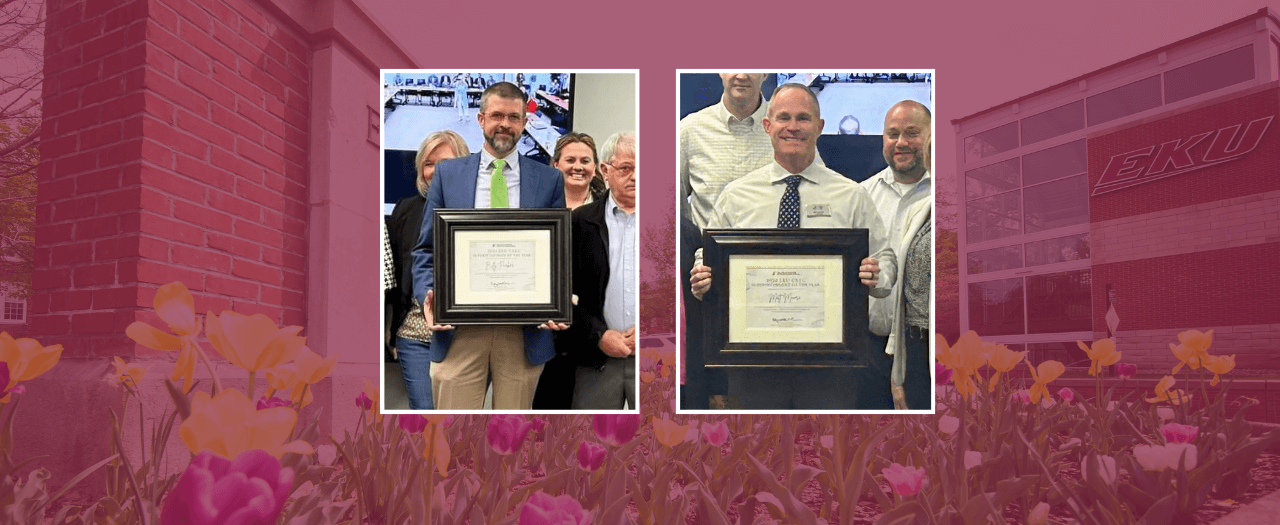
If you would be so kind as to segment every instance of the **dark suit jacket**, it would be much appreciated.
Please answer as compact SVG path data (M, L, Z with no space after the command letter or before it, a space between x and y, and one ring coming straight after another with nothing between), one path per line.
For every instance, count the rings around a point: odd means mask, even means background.
M414 295L420 303L425 301L426 291L434 286L433 233L432 222L435 208L474 208L476 188L481 154L477 153L469 156L440 162L437 166L428 194L418 243L413 252L413 279ZM519 191L521 208L561 208L565 207L563 177L558 170L524 157L519 157L520 183ZM553 333L529 326L524 329L525 353L530 364L539 365L555 356ZM453 340L452 330L433 333L431 348L431 359L436 362L443 361Z
M406 315L412 308L413 286L412 251L419 239L426 198L416 193L398 200L387 223L388 233L393 255L398 288L388 294L392 301L392 320L391 327L393 338L398 331Z
M573 293L578 296L578 302L573 311L574 322L566 333L556 339L562 352L573 356L578 365L597 368L602 368L608 356L599 349L599 341L607 329L603 312L606 287L610 279L609 234L605 221L605 210L609 198L607 193L603 197L574 210L572 216L573 260Z

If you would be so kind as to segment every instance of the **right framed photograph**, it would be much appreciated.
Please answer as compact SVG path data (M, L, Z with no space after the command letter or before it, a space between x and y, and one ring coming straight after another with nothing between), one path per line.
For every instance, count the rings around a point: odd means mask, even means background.
M680 411L828 412L933 411L933 180L931 172L935 71L925 70L763 71L746 72L678 71L677 206L679 210L680 354L685 371L679 387Z

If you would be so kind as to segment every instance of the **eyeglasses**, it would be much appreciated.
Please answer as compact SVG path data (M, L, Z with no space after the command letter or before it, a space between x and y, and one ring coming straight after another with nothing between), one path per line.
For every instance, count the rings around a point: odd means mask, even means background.
M486 119L498 122L502 122L504 120L511 124L516 124L525 120L525 116L518 113L513 113L505 114L498 112L494 112L483 115Z
M617 170L621 175L625 176L630 175L636 171L636 165L614 165L610 163L603 163L606 165L610 166L613 170Z

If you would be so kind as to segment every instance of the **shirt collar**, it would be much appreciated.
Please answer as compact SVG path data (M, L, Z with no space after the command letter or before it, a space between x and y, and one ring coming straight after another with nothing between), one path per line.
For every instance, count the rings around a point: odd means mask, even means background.
M739 120L728 110L724 100L723 94L720 101L715 107L716 118L720 122L728 124ZM768 103L761 94L760 104L755 112L754 112L747 118L751 120L753 125L762 125L762 120L767 114Z
M518 150L513 148L512 152L507 156L502 159L506 161L503 174L510 173L512 169L518 172L519 168L518 157L519 159ZM481 146L480 170L490 170L492 163L496 158L487 149Z
M879 180L884 183L892 186L896 182L893 173L892 168L886 167L880 174ZM921 183L928 181L931 181L931 170L927 170L917 182L917 186Z
M615 216L615 211L619 212L623 215L629 215L619 207L614 199L612 192L609 192L607 196L605 207L605 212L607 216Z
M815 161L795 175L799 175L804 180L814 183L820 183L828 175L822 170L824 169L818 162L815 154ZM793 174L784 168L775 160L771 163L771 170L769 174L769 179L771 183L776 184L783 183L784 179Z

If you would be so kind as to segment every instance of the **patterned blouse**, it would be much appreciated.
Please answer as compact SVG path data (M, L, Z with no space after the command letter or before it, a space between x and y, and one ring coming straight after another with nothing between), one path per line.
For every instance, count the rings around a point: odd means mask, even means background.
M904 287L903 292L906 303L906 324L922 328L929 328L929 303L931 292L932 247L931 228L932 218L923 224L910 244L904 270Z

